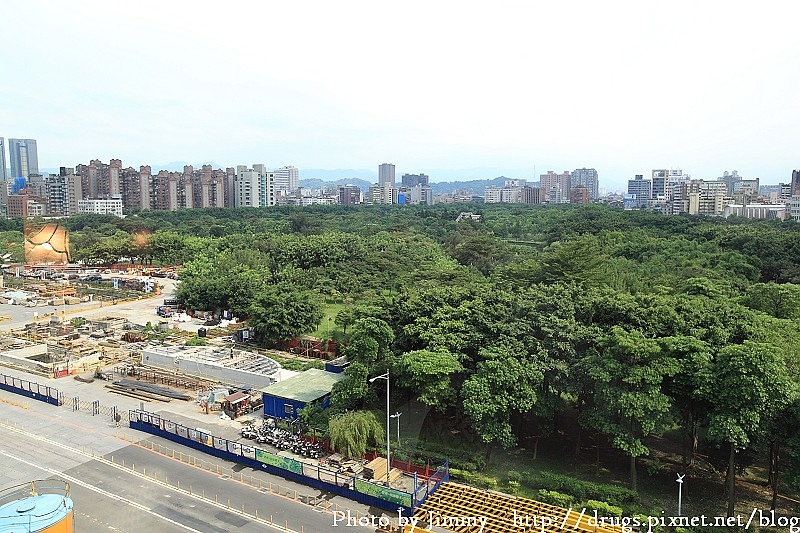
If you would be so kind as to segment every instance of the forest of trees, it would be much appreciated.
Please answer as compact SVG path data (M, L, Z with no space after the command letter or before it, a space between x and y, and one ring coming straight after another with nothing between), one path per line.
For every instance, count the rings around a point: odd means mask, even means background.
M779 487L800 490L800 359L800 225L790 222L668 216L596 206L555 208L508 205L434 206L430 207L342 206L256 210L198 210L142 212L124 219L84 215L67 219L75 261L103 264L125 261L158 265L183 265L178 296L189 308L227 310L250 321L264 343L314 331L328 302L345 304L334 321L351 363L346 378L334 390L332 413L359 412L381 404L367 380L388 370L393 377L392 396L419 402L433 409L425 424L452 427L475 446L510 448L524 438L547 439L563 429L566 418L577 420L572 453L579 454L588 439L606 442L629 462L631 489L637 489L637 462L650 455L649 438L675 429L681 433L683 468L691 468L701 447L726 477L729 514L735 509L735 476L755 460L768 465L768 481L776 496ZM454 221L464 208L482 214L482 221ZM5 226L8 247L19 228Z

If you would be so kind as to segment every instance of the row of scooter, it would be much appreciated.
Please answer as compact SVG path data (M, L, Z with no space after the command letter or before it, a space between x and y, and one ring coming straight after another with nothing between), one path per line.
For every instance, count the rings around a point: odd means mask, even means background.
M241 436L246 439L255 440L261 444L268 444L280 450L289 450L296 454L300 455L307 458L319 459L325 454L324 449L321 445L309 442L303 439L298 435L269 424L265 424L258 428L254 425L245 426L241 431Z

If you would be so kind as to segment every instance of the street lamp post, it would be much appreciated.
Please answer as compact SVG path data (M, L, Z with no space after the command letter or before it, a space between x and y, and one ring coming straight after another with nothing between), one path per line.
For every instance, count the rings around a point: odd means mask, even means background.
M402 412L398 412L390 416L390 418L395 418L397 421L397 441L398 447L400 444L400 433L399 418L402 414Z
M682 493L683 480L685 476L685 475L678 474L676 482L679 484L678 505L678 516L683 516L681 515Z
M385 379L387 383L386 394L386 412L387 416L386 431L387 458L386 481L387 488L390 483L389 478L389 471L391 467L390 452L390 435L389 431L390 415L390 400L389 396L390 382L388 370L385 374L371 378L368 382L372 383L378 379Z

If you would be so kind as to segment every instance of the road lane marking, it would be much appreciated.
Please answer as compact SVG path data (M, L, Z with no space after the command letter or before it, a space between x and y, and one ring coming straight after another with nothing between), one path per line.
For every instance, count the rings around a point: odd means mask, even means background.
M128 505L145 512L157 518L192 532L198 533L202 532L157 513L148 507L142 504L94 486L79 479L54 469L28 461L12 455L0 449L0 454L16 461L49 473L65 480L69 482Z

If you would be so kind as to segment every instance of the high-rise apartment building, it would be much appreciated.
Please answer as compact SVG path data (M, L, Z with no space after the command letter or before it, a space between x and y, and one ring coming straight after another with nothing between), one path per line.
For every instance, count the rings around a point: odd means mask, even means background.
M195 175L191 179L197 184L193 188L194 197L193 204L196 207L224 207L226 204L225 174L222 170L214 171L211 165L203 165L199 173L195 171Z
M723 176L716 179L726 184L726 192L728 196L732 196L734 189L734 184L741 180L737 170L733 170L732 172L724 171Z
M394 187L395 181L395 165L388 163L384 163L379 165L378 172L378 183L379 187L383 187L388 185L390 187Z
M11 178L15 178L22 177L27 179L30 174L39 174L38 163L38 157L36 140L30 139L18 139L8 138L8 147L11 171Z
M571 175L571 188L582 186L586 188L588 192L589 200L595 200L599 198L599 180L597 171L593 168L581 168L573 171Z
M142 210L148 210L153 209L154 204L153 197L153 179L151 166L147 165L141 165L139 172L139 198L140 204L139 208Z
M70 173L65 178L65 192L66 196L65 207L65 215L70 216L78 214L78 202L83 199L82 181L80 176Z
M63 166L58 175L50 174L45 180L46 185L47 213L51 215L66 215L66 170Z
M800 170L793 170L792 173L791 184L792 196L796 196L800 195Z
M521 203L521 198L522 190L527 187L526 179L509 179L504 182L504 187L488 186L484 189L484 203Z
M569 203L570 199L569 195L572 184L572 174L568 171L558 174L553 171L549 171L545 174L540 175L540 189L545 201L549 203Z
M575 204L584 205L589 203L591 199L589 193L589 191L587 187L583 185L578 185L570 188L570 203Z
M0 137L0 181L5 182L7 181L6 157L5 156L5 142L3 137Z
M238 165L235 177L235 207L260 207L275 206L275 200L274 173L267 171L265 165L261 164L254 164L253 168L249 169L244 165Z
M275 181L275 191L290 192L296 191L299 187L299 170L293 166L284 166L274 171Z
M668 208L666 212L670 214L711 215L719 215L723 213L726 190L725 182L718 181L705 181L701 179L684 179L670 184Z
M342 185L337 188L338 203L344 205L351 205L360 204L362 195L360 188L355 185Z

